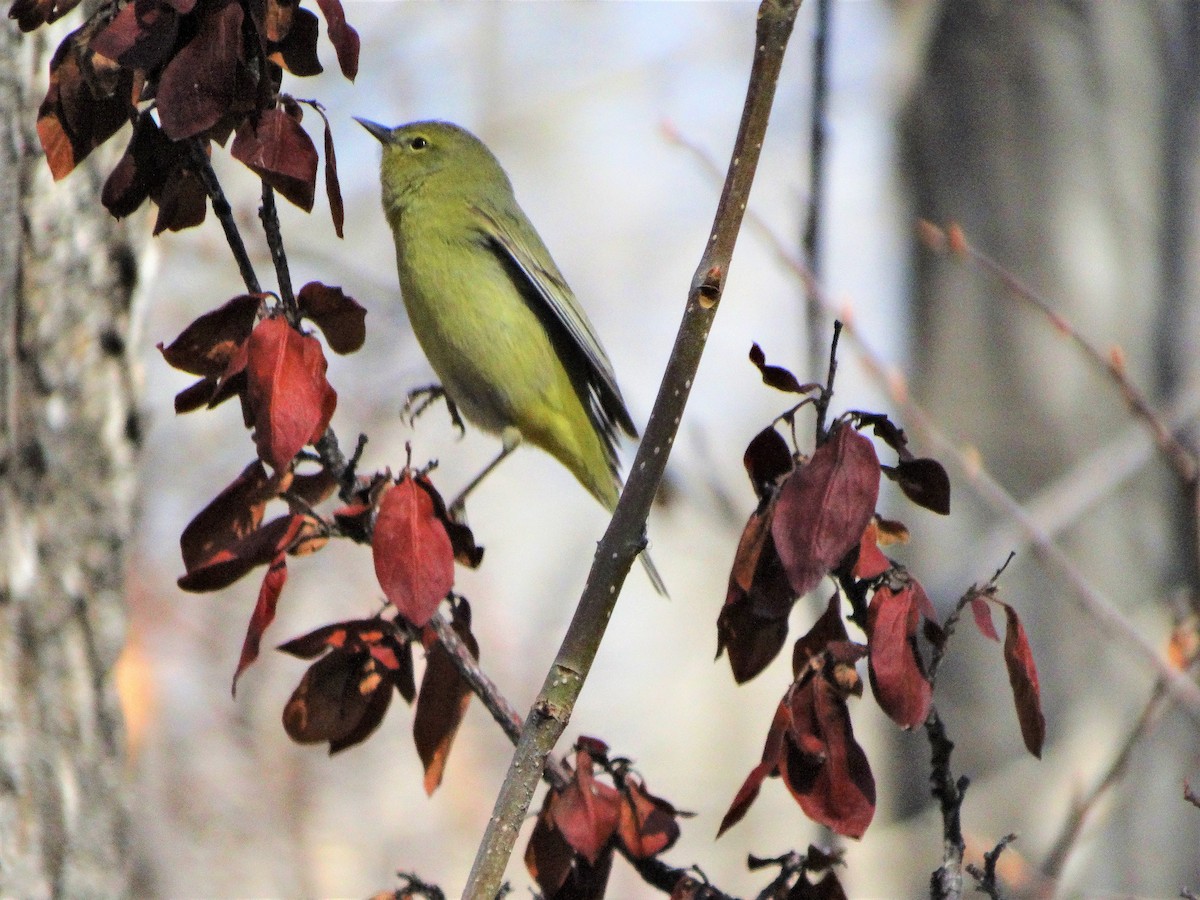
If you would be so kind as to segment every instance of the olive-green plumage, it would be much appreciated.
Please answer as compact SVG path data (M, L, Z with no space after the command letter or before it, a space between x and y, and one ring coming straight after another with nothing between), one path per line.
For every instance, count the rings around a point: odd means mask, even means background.
M394 235L400 286L414 332L448 396L475 426L503 435L507 444L520 438L553 454L610 512L616 505L619 489L615 443L619 430L637 436L606 354L586 316L531 223L517 203L509 179L489 149L469 131L446 122L417 122L392 128L357 119L383 146L381 173L383 209ZM659 591L663 585L645 553L647 570Z

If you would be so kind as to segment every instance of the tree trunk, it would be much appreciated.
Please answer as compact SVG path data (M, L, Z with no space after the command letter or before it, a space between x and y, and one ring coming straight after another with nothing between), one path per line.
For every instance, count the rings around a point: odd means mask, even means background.
M0 27L0 365L0 896L21 898L119 896L130 893L123 726L112 675L124 636L123 587L126 543L134 510L135 462L140 430L135 405L133 291L137 264L125 228L111 219L98 201L103 176L99 166L84 164L60 184L52 183L34 128L36 109L43 94L48 54L44 39L20 35L12 23Z

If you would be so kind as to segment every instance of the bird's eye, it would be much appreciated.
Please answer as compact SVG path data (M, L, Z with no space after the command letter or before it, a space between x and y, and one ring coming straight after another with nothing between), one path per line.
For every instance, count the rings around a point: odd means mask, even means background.
M424 149L428 146L428 142L426 138L418 136L411 139L409 143L412 150L420 150Z

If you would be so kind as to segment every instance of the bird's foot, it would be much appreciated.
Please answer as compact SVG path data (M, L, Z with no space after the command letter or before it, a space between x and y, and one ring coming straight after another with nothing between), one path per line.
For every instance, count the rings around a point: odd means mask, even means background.
M431 406L440 399L445 401L453 426L458 429L460 438L465 434L465 424L456 405L440 384L430 384L410 391L402 408L401 413L402 418L406 418L410 426Z

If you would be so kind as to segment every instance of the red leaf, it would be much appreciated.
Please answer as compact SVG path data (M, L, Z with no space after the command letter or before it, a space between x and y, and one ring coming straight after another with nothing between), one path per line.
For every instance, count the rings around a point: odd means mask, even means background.
M884 584L874 593L868 612L869 673L874 694L884 712L904 729L915 728L926 720L932 700L932 689L919 664L915 642L919 619L918 603L911 584L896 592Z
M852 572L852 577L859 580L871 580L878 577L891 568L891 562L878 547L878 527L873 519L864 531L859 546L858 557Z
M998 643L1000 639L995 628L988 601L981 597L977 597L970 602L975 622L979 631L985 636Z
M1001 602L1008 620L1004 645L1004 656L1012 689L1023 739L1029 752L1036 757L1040 758L1045 736L1045 721L1041 708L1038 675L1026 633L1015 610L1007 604Z
M460 675L449 652L440 642L430 647L418 697L413 726L414 741L425 770L424 787L427 795L432 795L441 782L450 749L472 698L472 688ZM479 645L470 630L469 613L467 618L456 617L452 625L475 659L479 658Z
M162 133L150 113L144 111L135 124L133 134L122 157L107 178L102 191L102 203L115 218L122 218L135 212L147 198L160 196L164 186L171 177L178 177L184 155L180 147L172 142Z
M359 59L360 39L356 30L346 22L344 11L340 0L316 0L326 21L328 36L335 49L341 71L348 80L353 81L357 74Z
M648 792L643 785L628 778L624 782L619 810L618 837L628 853L635 859L643 859L658 855L671 847L677 841L681 830L676 820L677 812L672 805Z
M219 308L196 318L167 348L159 344L158 348L169 365L182 371L216 380L223 375L235 353L249 337L254 328L254 322L264 295L247 294L233 298Z
M747 447L743 457L743 462L756 494L760 500L774 492L780 478L793 470L794 460L785 439L770 425L753 438Z
M844 423L835 426L828 439L814 453L809 462L790 475L780 489L772 527L775 544L796 595L807 594L860 540L873 515L879 488L879 466L872 442Z
M571 847L594 865L615 831L619 816L620 794L614 787L595 781L591 756L581 749L576 755L576 774L564 791L555 795L550 806L553 822Z
M165 61L174 45L179 29L178 16L173 9L154 0L136 0L121 9L107 26L90 40L90 49L118 63L124 68L148 70L155 69Z
M274 619L278 600L287 578L286 555L280 552L272 561L262 583L254 611L249 622L241 653L232 682L231 692L236 696L236 685L241 674L258 658L262 635Z
M196 34L167 63L158 82L156 101L161 125L167 136L176 141L201 134L219 123L237 99L241 80L239 70L243 54L242 32L243 8L236 0L215 0L200 9Z
M205 218L208 199L207 194L197 175L189 169L181 168L176 170L173 176L166 179L160 191L152 196L159 208L152 234L157 235L167 230L176 232L201 224Z
M207 592L227 587L256 567L273 561L278 554L287 550L304 525L304 516L286 515L275 519L243 538L225 547L180 578L177 583L181 589L190 592Z
M116 84L110 93L95 93L101 89L96 79L87 79L80 67L77 55L86 52L76 46L84 34L82 28L67 36L58 47L50 63L50 81L48 90L38 111L37 132L55 181L63 178L94 149L106 141L135 114L131 100L133 76L131 71L122 69L116 73Z
M763 382L767 385L781 391L800 394L807 394L821 389L821 385L814 383L801 385L793 374L787 369L765 363L765 356L758 344L754 343L750 351L749 360L759 369Z
M365 322L366 310L351 297L347 296L340 287L325 285L319 282L309 282L299 290L297 297L301 315L311 320L322 332L333 351L340 354L352 353L361 348L365 339Z
M872 821L875 804L875 785L866 756L855 740L845 702L835 686L820 675L815 675L791 691L792 725L787 734L784 757L780 766L780 774L808 817L843 836L860 838ZM821 750L819 757L809 749L819 746Z
M373 556L377 578L388 600L410 621L418 627L424 626L454 585L453 550L445 529L434 513L434 501L417 479L406 473L395 487L384 494L380 501L372 541Z
M318 155L314 144L300 123L281 108L265 111L257 120L247 119L238 129L230 151L232 156L242 162L291 202L306 211L311 211L314 200Z
M325 377L327 365L319 342L311 336L300 333L281 318L264 319L256 326L247 343L248 357L247 399L254 414L255 442L261 458L278 471L287 468L301 448L322 435L331 419L337 396Z
M242 473L190 521L179 539L185 568L190 571L209 559L218 551L253 533L261 523L266 504L274 493L267 487L271 481L261 463L256 460L244 469Z

